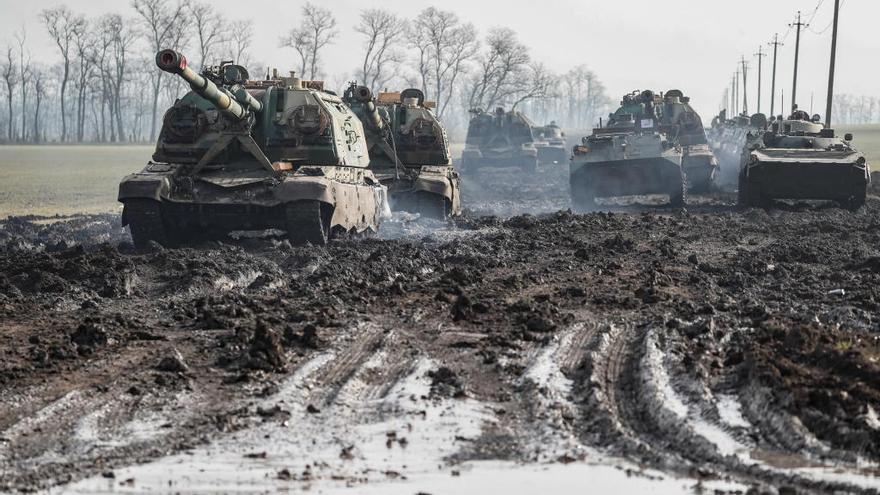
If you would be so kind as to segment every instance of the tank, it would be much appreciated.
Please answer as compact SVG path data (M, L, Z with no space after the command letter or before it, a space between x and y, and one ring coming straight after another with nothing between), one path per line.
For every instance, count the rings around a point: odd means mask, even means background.
M661 98L650 91L636 92L624 96L619 109L609 116L607 124L593 130L591 135L583 138L582 144L574 147L570 167L570 179L572 202L575 209L587 210L595 208L597 198L655 194L668 194L670 204L681 207L686 201L685 175L682 166L683 150L675 140L678 130L676 126L662 125Z
M495 167L518 167L526 171L536 171L538 167L538 151L535 145L534 125L523 113L516 111L507 111L499 107L491 114L480 109L472 110L465 148L461 156L460 170L465 173L476 173L480 168Z
M740 115L728 120L726 111L722 110L713 120L707 135L710 148L715 155L719 163L718 182L723 185L736 186L743 161L748 159L750 150L755 148L762 137L767 125L767 118L764 114L758 113L751 116Z
M825 128L818 114L811 118L804 111L796 111L787 119L777 119L770 125L757 146L751 150L741 169L739 177L739 203L745 206L767 207L774 199L819 200L836 201L845 207L855 210L865 205L867 190L871 180L870 168L864 155L852 146L852 135L847 134L842 140L831 128Z
M278 229L286 232L293 244L325 244L331 237L344 233L364 233L378 230L383 213L387 210L387 190L370 170L366 139L361 121L339 97L323 90L323 83L275 75L261 81L251 81L245 68L229 63L204 69L200 75L188 67L186 57L172 50L161 50L156 57L157 68L182 78L193 89L167 110L152 161L140 172L125 177L119 187L119 201L124 204L122 224L129 226L134 244L140 248L155 242L169 247L235 231Z
M535 146L537 149L537 153L539 164L544 165L566 163L569 159L569 152L565 140L565 133L553 120L549 125L541 127L536 127L533 132L536 137Z
M432 111L433 103L425 101L423 91L416 89L408 89L401 92L384 92L375 97L369 88L352 83L342 97L364 124L369 149L370 169L382 184L388 188L391 207L395 210L416 213L428 217L440 219L461 215L460 178L452 163L448 137L444 127Z
M682 167L684 171L689 191L698 194L709 192L715 182L719 168L719 164L710 148L702 119L690 104L690 98L684 95L682 91L673 88L662 95L662 103L659 107L660 122L661 126L669 130L669 134L682 151Z

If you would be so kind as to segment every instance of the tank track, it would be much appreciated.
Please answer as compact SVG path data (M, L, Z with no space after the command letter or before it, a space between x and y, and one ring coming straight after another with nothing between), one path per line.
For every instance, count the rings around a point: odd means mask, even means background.
M417 210L420 215L427 218L431 218L441 220L446 220L448 216L448 210L446 198L440 195L423 192L419 192L415 194L415 201Z
M298 201L285 205L285 224L288 237L293 245L304 245L309 244L322 246L327 244L331 236L330 222L331 218L329 207L319 201Z
M157 243L168 248L170 244L170 236L162 218L161 203L154 200L130 200L125 202L124 209L124 215L127 220L133 242L136 248L145 249L150 247L151 243Z

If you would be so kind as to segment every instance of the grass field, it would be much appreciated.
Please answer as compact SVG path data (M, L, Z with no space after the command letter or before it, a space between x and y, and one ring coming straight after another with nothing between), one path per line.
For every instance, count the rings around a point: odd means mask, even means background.
M68 215L76 213L95 213L119 211L121 207L116 201L117 187L122 177L143 167L150 158L153 148L146 146L0 146L0 219L12 215ZM840 126L837 133L851 132L855 135L854 143L857 148L866 154L875 171L880 171L880 125ZM453 156L460 156L463 145L452 145Z
M129 146L0 146L0 218L15 215L35 214L40 215L111 212L120 209L116 200L118 182L127 174L142 169L152 155L153 147Z
M853 145L867 156L868 163L872 165L872 170L876 171L880 171L880 124L872 124L868 125L848 126L840 126L835 129L840 136L846 133L853 133L854 137Z

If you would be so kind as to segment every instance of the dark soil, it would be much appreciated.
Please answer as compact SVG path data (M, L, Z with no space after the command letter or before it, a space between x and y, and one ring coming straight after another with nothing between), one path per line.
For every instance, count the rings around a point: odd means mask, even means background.
M880 316L880 201L873 198L857 213L819 205L781 205L775 210L736 210L723 195L704 199L690 211L627 205L610 212L579 215L566 212L506 217L465 215L454 228L389 240L340 240L325 248L295 247L277 237L206 244L179 250L135 251L116 216L90 216L64 221L14 217L0 222L0 457L0 491L44 488L187 449L245 425L252 417L278 417L247 406L249 398L271 395L276 384L317 352L339 343L361 323L406 330L395 344L394 356L427 355L438 365L430 374L432 400L466 397L497 404L499 423L520 433L503 442L491 431L473 447L474 457L528 460L545 445L534 443L535 421L597 447L670 472L738 480L757 487L793 487L802 492L865 491L747 468L717 454L695 455L702 442L682 433L637 392L651 384L639 378L647 347L657 338L675 389L695 404L706 399L710 418L718 418L705 391L737 397L752 428L741 436L756 449L848 463L858 457L880 463ZM77 418L101 405L113 405L106 421L122 421L145 409L166 407L183 391L194 397L179 421L165 426L176 434L95 453L79 448L73 434ZM568 411L536 416L533 398L546 392L523 387L523 377L535 354L567 334L559 368L575 384ZM549 195L549 211L566 191L538 183L528 188L534 203ZM486 213L507 196L508 185L501 184L471 209ZM62 398L70 406L36 422L28 420ZM827 449L813 449L802 435L816 437ZM324 404L308 405L319 414L334 398L329 393ZM802 431L779 427L795 419ZM379 339L366 352L385 346Z

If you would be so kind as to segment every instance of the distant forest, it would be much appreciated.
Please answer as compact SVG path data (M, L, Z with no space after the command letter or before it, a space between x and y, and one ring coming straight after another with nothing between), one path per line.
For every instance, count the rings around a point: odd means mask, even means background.
M267 69L252 49L257 26L253 20L232 20L205 3L195 0L132 0L126 11L89 19L64 5L40 12L40 22L56 48L55 60L32 60L27 31L18 30L0 54L2 110L0 114L0 143L139 143L155 141L164 112L187 88L176 78L157 70L153 59L158 49L173 48L185 53L195 68L231 60L249 68L253 78L264 78ZM454 13L431 7L409 20L380 7L361 10L358 25L343 27L357 31L361 42L357 56L352 55L353 70L348 74L328 75L323 65L325 48L336 41L341 28L331 10L308 2L301 10L297 26L278 40L278 50L292 50L299 65L293 68L305 79L325 79L330 89L341 91L351 79L376 89L419 87L438 105L436 110L454 136L465 131L471 108L492 109L499 106L521 109L540 125L556 119L561 126L584 129L593 126L612 103L597 75L583 65L562 74L553 73L535 59L512 29L497 28L481 33Z

